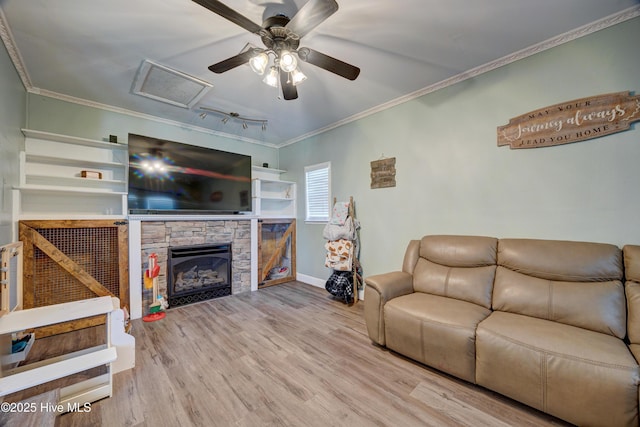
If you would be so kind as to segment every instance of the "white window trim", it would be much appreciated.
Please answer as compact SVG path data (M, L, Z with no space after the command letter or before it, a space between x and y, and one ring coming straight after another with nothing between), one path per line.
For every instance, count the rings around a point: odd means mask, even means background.
M331 210L331 162L325 162L304 167L305 179L305 222L312 223L326 223L330 220ZM327 210L325 215L318 215L310 216L309 209L309 194L307 178L308 178L307 173L322 169L327 169Z

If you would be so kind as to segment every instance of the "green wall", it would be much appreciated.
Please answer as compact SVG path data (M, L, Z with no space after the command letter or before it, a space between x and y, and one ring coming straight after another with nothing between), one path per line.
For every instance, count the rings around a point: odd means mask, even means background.
M28 94L28 118L27 127L31 129L98 140L108 140L109 135L116 135L119 141L126 141L129 133L166 139L189 144L244 154L251 155L253 165L262 165L263 161L273 165L277 165L278 154L276 149L253 143L231 139L198 130L192 127L117 112L100 108L90 107L57 99L34 94Z
M460 234L595 241L617 244L640 244L640 190L640 131L638 122L628 131L597 139L561 146L523 150L497 147L496 128L515 116L543 107L570 100L618 91L640 91L640 59L637 42L640 38L640 17L559 46L295 144L280 149L280 167L290 172L283 178L299 182L298 225L298 273L325 280L331 271L324 267L323 224L304 224L304 166L331 160L333 194L340 200L354 196L357 217L361 222L362 262L365 276L399 269L408 241L429 234ZM370 162L383 157L396 157L397 187L370 190Z
M19 180L18 173L18 164L19 152L22 148L24 138L20 130L24 125L26 118L25 96L26 91L2 42L0 45L0 185L0 246L13 241L12 203L11 190L13 186L18 184Z

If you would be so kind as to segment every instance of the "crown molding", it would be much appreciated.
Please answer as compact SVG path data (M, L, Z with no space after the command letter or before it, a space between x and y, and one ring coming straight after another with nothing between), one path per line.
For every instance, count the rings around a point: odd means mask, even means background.
M478 76L501 67L588 35L601 30L640 16L640 5L638 5L583 26L524 49L446 79L409 94L402 96L329 125L287 141L279 146L282 147L293 144L371 115L388 109L439 90Z
M2 8L0 6L0 36L6 48L10 58L26 90L29 90L32 86L31 80L27 71L20 53L15 44L13 35L8 24Z

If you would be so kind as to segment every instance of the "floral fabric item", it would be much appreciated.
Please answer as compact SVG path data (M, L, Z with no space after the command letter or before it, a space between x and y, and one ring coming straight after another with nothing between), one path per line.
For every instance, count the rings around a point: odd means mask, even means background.
M327 253L325 261L325 266L338 271L351 271L352 265L354 246L352 241L344 239L338 239L340 240L326 242L325 246Z
M349 214L349 202L336 202L334 205L331 219L329 224L340 225L344 225L347 218Z

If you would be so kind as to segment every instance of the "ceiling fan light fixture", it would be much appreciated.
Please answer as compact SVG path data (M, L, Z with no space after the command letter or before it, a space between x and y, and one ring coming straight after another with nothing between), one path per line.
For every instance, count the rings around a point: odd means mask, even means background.
M254 56L250 59L249 64L251 68L256 74L261 75L264 73L268 64L269 58L267 54L262 52Z
M264 83L268 85L273 87L277 87L278 86L278 82L279 74L277 68L274 66L272 66L269 73L263 80Z
M292 84L296 86L301 83L307 79L307 76L303 73L297 68L292 71L290 76Z
M240 53L208 67L210 71L220 74L249 63L250 67L259 75L263 75L269 66L269 73L262 79L264 83L281 90L284 100L293 100L299 98L295 87L307 78L297 67L299 61L303 61L350 80L355 80L360 72L360 68L307 47L300 47L300 39L313 30L338 10L337 0L307 0L291 18L278 14L265 18L262 25L257 24L237 11L227 6L220 0L192 0L196 3L227 20L260 37L265 48L258 48L248 43ZM270 55L274 56L273 63L269 64Z
M279 65L282 70L286 72L290 72L294 71L297 67L297 60L293 54L288 51L284 50L280 52L279 59Z

